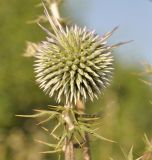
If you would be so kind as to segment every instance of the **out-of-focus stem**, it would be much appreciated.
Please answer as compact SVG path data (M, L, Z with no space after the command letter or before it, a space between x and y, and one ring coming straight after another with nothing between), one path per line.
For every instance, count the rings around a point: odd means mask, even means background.
M141 160L151 160L152 158L152 153L148 152L145 152Z
M61 17L59 11L59 3L58 5L57 1L53 0L50 2L49 8L53 16L59 20Z
M90 146L89 141L89 137L87 133L85 133L85 138L84 136L85 140L84 138L85 141L82 147L83 153L83 160L91 160ZM79 113L84 113L85 111L85 107L82 101L78 100L80 101L77 101L77 111L81 112Z

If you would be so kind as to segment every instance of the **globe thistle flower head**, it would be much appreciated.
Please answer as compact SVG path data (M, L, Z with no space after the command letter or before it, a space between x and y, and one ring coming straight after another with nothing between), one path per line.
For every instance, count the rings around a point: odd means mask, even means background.
M81 28L75 25L70 27L66 26L67 27L63 28L58 21L58 20L50 16L46 8L45 9L45 13L54 32L52 33L42 26L40 25L43 30L47 32L48 36L45 41L42 42L36 54L35 69L37 81L42 89L47 93L50 97L55 96L58 103L63 99L67 102L65 103L76 104L77 100L85 101L87 98L92 100L100 94L109 84L112 76L113 66L113 58L111 53L113 48L121 44L110 46L107 45L107 40L117 28L101 37L97 35L92 31L87 30L85 27Z

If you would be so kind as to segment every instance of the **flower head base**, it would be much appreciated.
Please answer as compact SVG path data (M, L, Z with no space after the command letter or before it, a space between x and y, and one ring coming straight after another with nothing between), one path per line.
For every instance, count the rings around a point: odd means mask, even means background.
M107 41L106 40L111 36L113 32L116 28L111 32L109 32L102 37L99 36L90 31L85 28L80 28L77 26L63 28L58 21L54 18L50 16L45 7L45 13L49 21L54 32L54 34L49 32L47 29L41 26L42 29L46 31L48 35L47 40L42 42L41 45L36 54L35 69L37 81L46 93L51 97L55 94L57 102L60 102L63 97L66 101L66 103L76 104L77 100L81 100L83 101L88 98L92 100L96 97L108 86L111 79L113 67L113 59L111 53L112 49L120 44L109 46L106 45Z

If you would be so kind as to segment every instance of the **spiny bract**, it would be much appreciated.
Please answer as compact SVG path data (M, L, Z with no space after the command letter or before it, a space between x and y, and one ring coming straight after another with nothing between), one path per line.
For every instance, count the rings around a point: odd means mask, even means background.
M85 101L89 97L92 101L94 97L98 97L98 94L102 92L104 88L106 88L110 82L113 68L113 58L111 54L112 49L118 45L109 46L105 44L108 42L106 40L111 36L113 32L116 28L111 32L106 33L105 35L101 37L97 35L93 32L89 31L85 28L79 28L77 25L63 28L58 21L54 17L50 17L46 8L45 9L45 13L54 32L54 34L48 31L47 29L40 25L43 30L47 32L48 35L47 40L42 42L36 54L35 69L37 81L46 93L51 97L55 94L57 102L60 102L62 98L66 100L66 103L76 104L77 100Z

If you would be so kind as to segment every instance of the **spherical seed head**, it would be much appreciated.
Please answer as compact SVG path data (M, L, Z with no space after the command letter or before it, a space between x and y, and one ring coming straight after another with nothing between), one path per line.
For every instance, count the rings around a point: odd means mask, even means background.
M42 89L51 97L55 95L57 102L60 102L62 98L65 99L66 103L76 104L77 100L81 100L84 101L88 98L92 100L96 97L108 86L111 79L113 67L113 58L111 54L112 48L115 46L108 46L106 40L111 36L112 32L110 32L101 37L97 35L93 32L89 31L85 28L80 28L77 26L67 27L64 29L55 18L49 16L47 11L45 8L45 12L54 31L54 34L50 33L48 30L41 26L48 34L47 40L42 42L36 54L35 69L37 81Z

